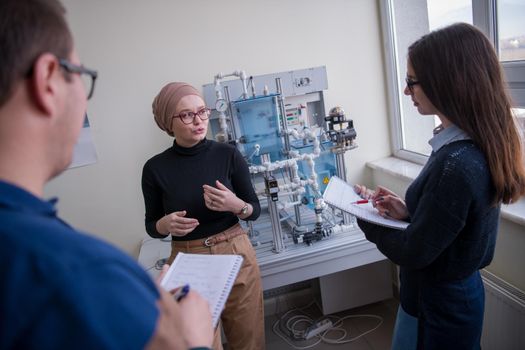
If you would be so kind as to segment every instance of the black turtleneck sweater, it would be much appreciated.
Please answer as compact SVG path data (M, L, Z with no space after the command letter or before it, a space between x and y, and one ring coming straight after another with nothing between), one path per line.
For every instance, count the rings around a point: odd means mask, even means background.
M175 141L173 146L148 160L144 166L142 176L142 187L145 204L145 224L147 233L152 237L157 238L166 237L156 230L156 222L165 215L177 211L187 210L186 218L196 218L200 222L196 229L183 237L172 237L173 240L190 240L204 238L225 230L238 222L238 218L234 213L213 211L205 207L203 185L207 184L216 188L215 181L218 180L244 201L252 205L253 209L252 215L244 220L256 220L260 213L260 205L251 183L248 167L242 155L234 146L205 139L198 144L190 148L180 147Z

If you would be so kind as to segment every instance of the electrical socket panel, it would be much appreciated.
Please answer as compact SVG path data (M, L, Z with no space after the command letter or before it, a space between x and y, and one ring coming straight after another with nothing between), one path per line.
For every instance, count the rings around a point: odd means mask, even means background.
M329 329L333 326L331 320L327 319L324 319L320 321L309 327L305 333L305 339L307 340Z

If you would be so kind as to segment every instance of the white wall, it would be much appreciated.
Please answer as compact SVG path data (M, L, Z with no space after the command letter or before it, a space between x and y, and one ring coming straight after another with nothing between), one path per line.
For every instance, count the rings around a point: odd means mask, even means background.
M525 265L525 255L522 253L525 246L525 226L509 220L501 218L498 233L494 258L491 264L486 269L511 284L525 292L525 274L522 269Z
M141 240L145 235L143 222L144 210L140 183L142 167L146 160L171 145L171 139L157 128L151 113L151 101L164 84L170 81L185 81L199 87L210 82L216 73L244 69L250 76L323 65L327 67L329 89L325 92L326 109L340 104L354 121L360 147L347 154L349 181L369 183L364 163L390 154L378 2L369 0L334 0L326 1L304 0L233 0L213 1L153 0L149 1L129 0L63 0L81 59L85 65L100 72L94 97L89 103L88 112L99 160L96 164L67 171L47 186L46 196L60 196L59 214L74 226L93 233L136 255Z

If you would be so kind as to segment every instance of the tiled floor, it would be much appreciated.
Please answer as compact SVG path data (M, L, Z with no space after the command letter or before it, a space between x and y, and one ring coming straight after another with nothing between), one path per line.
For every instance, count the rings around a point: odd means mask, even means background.
M392 335L398 304L397 299L391 299L345 311L335 314L339 317L350 315L356 315L369 314L379 316L383 318L383 323L375 330L353 341L342 344L330 344L322 342L311 348L318 350L340 349L363 350L386 350L390 349ZM267 316L265 321L266 333L266 349L271 350L275 350L294 349L294 347L276 335L272 329L275 322L283 314ZM378 324L378 320L373 318L357 317L344 320L344 327L347 332L346 339L353 338L374 327ZM297 348L303 348L316 342L316 338L313 338L308 341L298 341L294 342L290 340ZM307 312L314 318L323 316L316 306L314 306L304 311ZM341 337L341 333L334 333L329 337L336 338Z

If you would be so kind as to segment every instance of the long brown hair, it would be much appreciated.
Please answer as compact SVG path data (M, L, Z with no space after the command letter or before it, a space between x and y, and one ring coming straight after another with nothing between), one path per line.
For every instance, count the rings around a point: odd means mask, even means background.
M512 113L510 100L499 61L491 43L481 31L469 24L458 23L427 34L410 46L408 52L409 59L422 89L434 106L446 117L465 132L481 150L486 157L495 189L494 204L501 202L506 204L516 202L525 192L525 160L523 156L523 150L515 118Z

